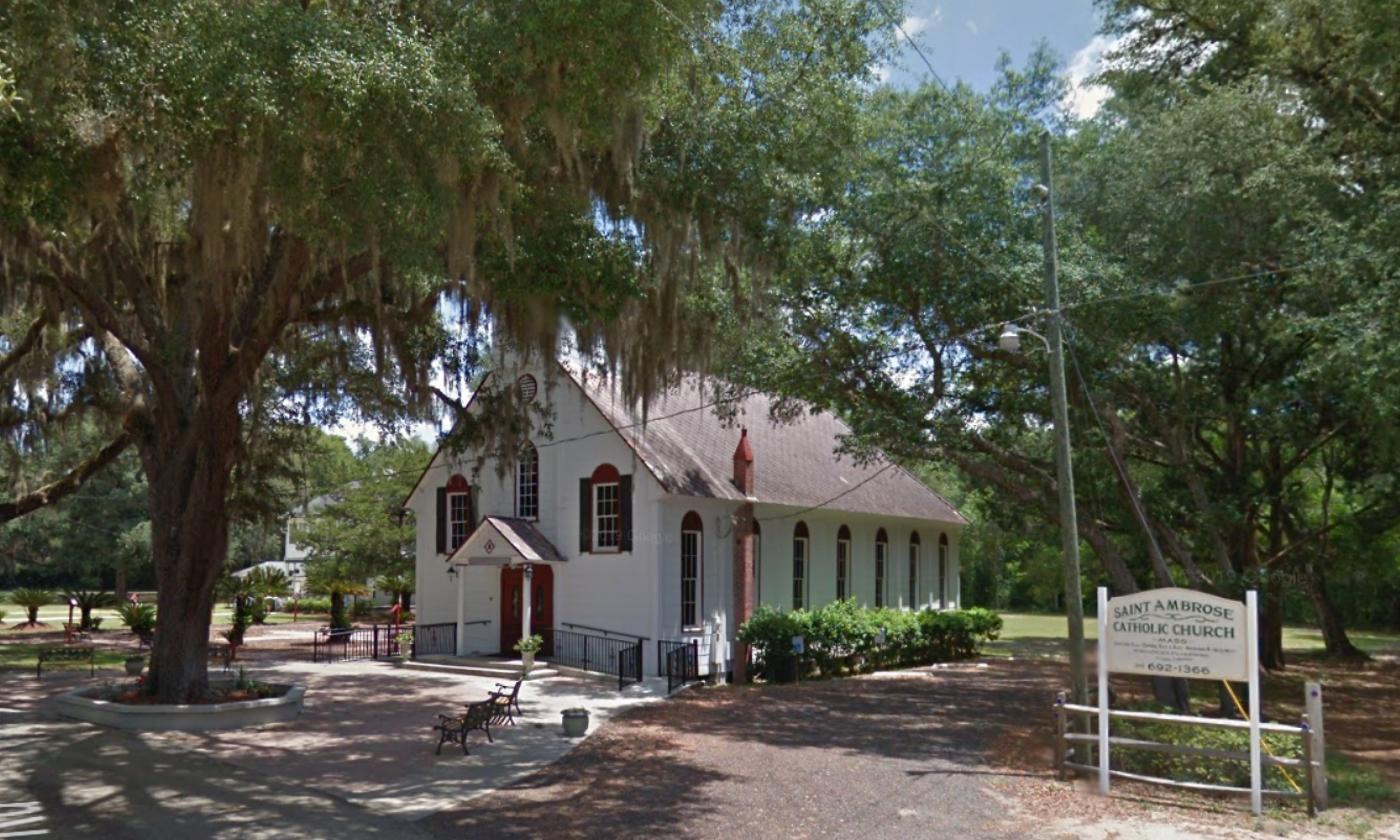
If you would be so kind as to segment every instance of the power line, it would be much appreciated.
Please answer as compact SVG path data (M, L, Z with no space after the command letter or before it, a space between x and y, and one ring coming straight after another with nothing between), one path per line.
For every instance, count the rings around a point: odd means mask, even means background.
M779 521L799 516L825 507L856 491L888 470L896 466L896 462L890 461L878 470L851 487L834 496L819 503L794 512L778 516L755 518L758 522Z
M908 33L903 27L902 19L892 13L882 0L876 0L876 4L886 15L894 27L918 56L934 79L945 92L951 92L948 86L937 72L919 45Z

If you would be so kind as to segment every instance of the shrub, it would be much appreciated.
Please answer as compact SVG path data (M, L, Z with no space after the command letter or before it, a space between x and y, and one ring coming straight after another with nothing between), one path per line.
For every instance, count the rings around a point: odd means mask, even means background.
M1248 788L1250 782L1249 760L1225 760L1197 755L1181 755L1162 752L1123 748L1112 751L1114 767L1130 772L1177 780ZM1249 736L1246 730L1150 721L1122 720L1113 722L1112 735L1156 742L1215 750L1249 753ZM1269 751L1277 757L1302 758L1302 745L1297 737L1264 733L1263 741ZM1263 782L1266 788L1292 790L1280 767L1265 765ZM1174 713L1173 709L1150 702L1129 704L1127 708L1170 714ZM1295 781L1302 782L1294 772Z
M118 611L120 618L133 634L138 636L142 643L148 643L151 639L156 625L157 615L156 608L153 604L143 603L128 603L122 605Z
M788 681L798 674L830 676L864 671L879 667L907 666L975 657L984 642L997 637L1002 625L1001 617L986 609L914 612L889 608L868 609L860 606L852 599L834 602L817 609L782 612L764 605L739 629L738 638L754 648L757 672L774 681ZM804 636L804 653L793 654L792 637Z
M330 599L325 597L308 597L297 600L297 611L304 613L329 613L331 608Z
M41 607L51 604L54 600L54 594L46 590L32 588L16 589L11 593L10 598L12 602L26 610L28 624L32 626L38 624L38 612Z

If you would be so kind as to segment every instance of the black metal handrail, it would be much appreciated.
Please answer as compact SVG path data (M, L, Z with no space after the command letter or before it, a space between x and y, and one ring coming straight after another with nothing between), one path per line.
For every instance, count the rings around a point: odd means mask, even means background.
M456 622L446 623L420 624L413 628L414 635L411 654L414 659L427 655L456 655Z
M650 641L649 637L641 636L635 634L616 631L612 631L600 628L568 622L561 622L562 626L577 630L583 630L601 633L605 636L614 636L642 641Z
M325 661L329 663L344 661L385 658L398 655L400 651L398 637L393 624L374 624L367 627L358 626L345 629L332 629L326 628L315 630L313 637L313 662ZM400 625L400 632L413 629L413 625Z
M635 637L630 638L635 640L605 637L547 627L534 629L545 640L545 649L550 650L549 658L550 664L618 675L620 690L630 681L639 683L643 677L642 654L642 639Z
M699 681L698 666L698 640L680 641L658 640L658 662L667 677L669 693L690 682Z

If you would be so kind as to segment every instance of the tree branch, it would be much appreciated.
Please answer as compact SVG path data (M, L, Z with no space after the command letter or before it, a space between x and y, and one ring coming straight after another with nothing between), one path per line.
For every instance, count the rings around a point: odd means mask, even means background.
M88 479L115 461L133 442L134 438L129 430L123 429L118 436L91 457L60 478L36 490L9 502L0 503L0 525L60 500L80 488Z

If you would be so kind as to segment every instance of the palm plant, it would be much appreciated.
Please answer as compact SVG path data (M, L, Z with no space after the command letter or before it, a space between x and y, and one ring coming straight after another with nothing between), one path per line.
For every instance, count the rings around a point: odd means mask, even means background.
M383 574L375 580L375 588L387 592L392 592L400 605L406 611L411 608L410 597L415 584L411 573L406 574L396 572Z
M100 590L75 590L69 589L64 591L63 597L71 603L76 602L80 613L80 630L89 631L96 629L92 616L93 610L110 606L115 602L114 597L111 593Z
M154 605L143 603L128 603L122 605L118 611L120 618L133 634L138 636L142 644L147 644L151 641L156 625L157 613Z
M24 588L15 590L11 593L10 600L17 605L25 609L27 614L27 623L29 627L42 626L38 619L38 613L41 607L48 605L54 601L54 594L50 591L34 588Z
M335 563L316 563L308 567L307 586L311 591L328 595L331 601L330 623L331 629L346 629L351 626L346 611L345 600L346 596L361 596L369 594L369 589L363 581L345 573Z

